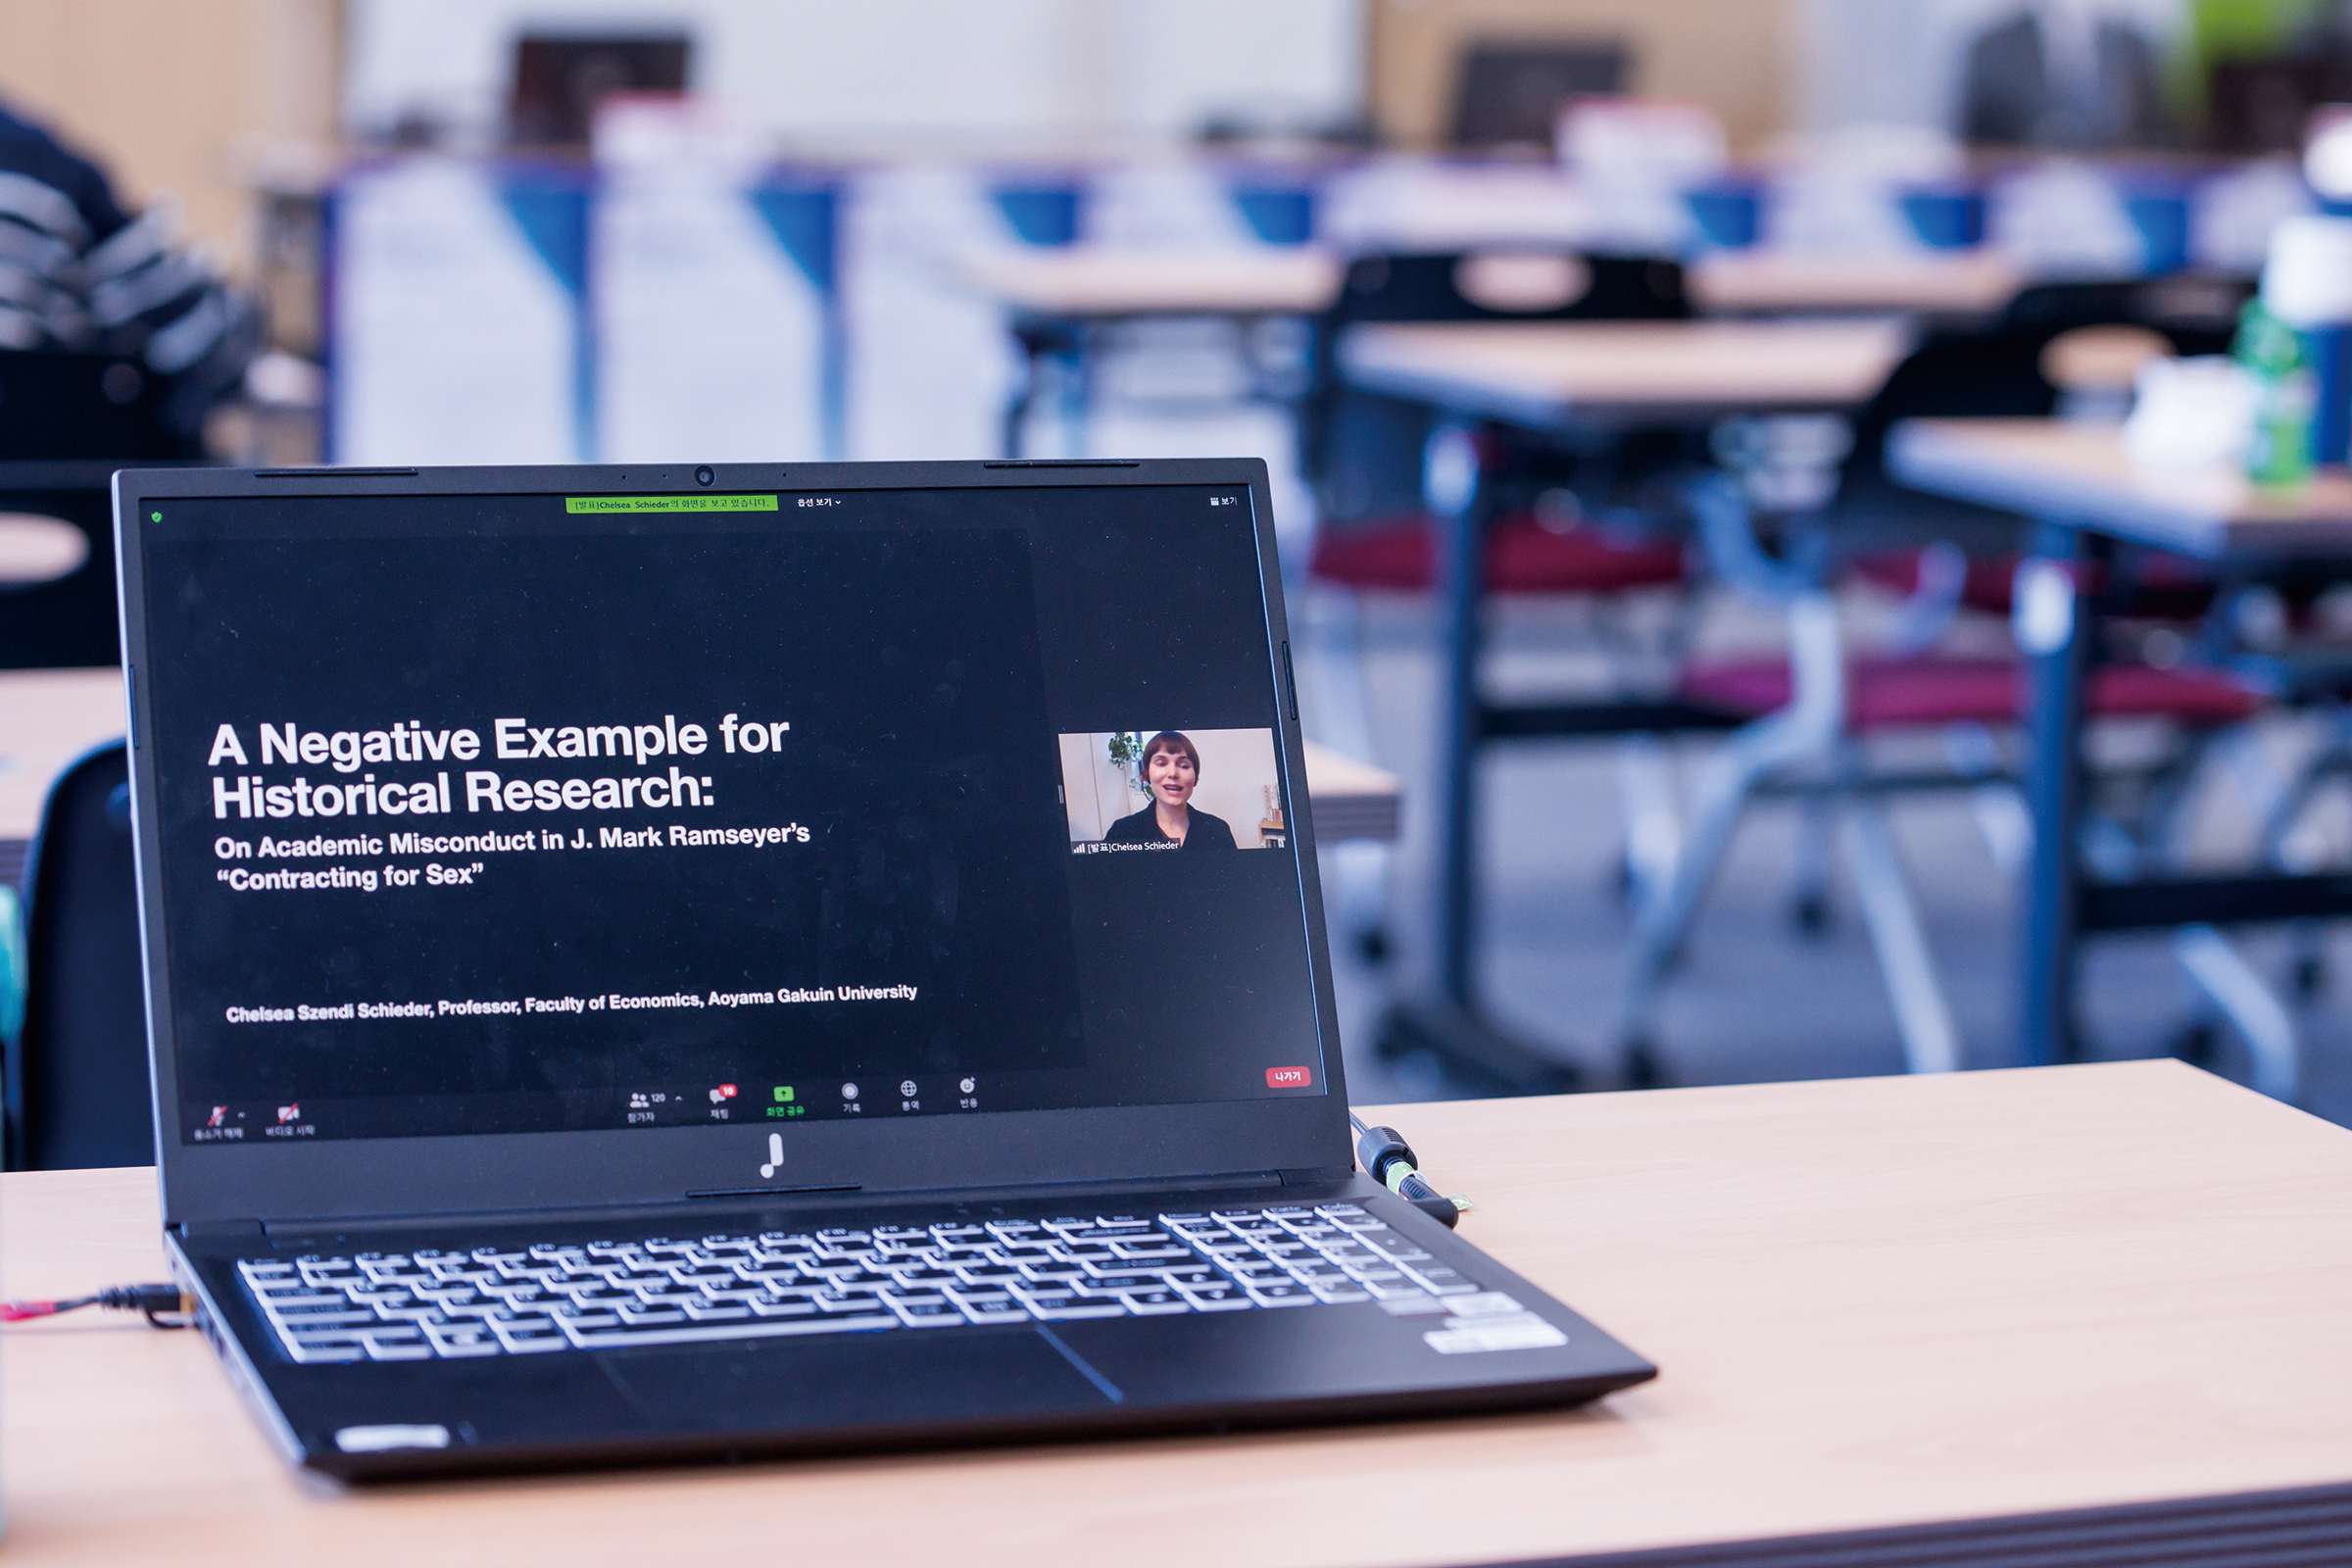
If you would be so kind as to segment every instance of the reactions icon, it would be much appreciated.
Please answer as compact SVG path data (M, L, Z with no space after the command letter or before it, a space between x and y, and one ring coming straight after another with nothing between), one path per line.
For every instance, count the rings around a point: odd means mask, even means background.
M976 1080L970 1077L966 1077L960 1080L959 1089L962 1094L969 1095L976 1091Z

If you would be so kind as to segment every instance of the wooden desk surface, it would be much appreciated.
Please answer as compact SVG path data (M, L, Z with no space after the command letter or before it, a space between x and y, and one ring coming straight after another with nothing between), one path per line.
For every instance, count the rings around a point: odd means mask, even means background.
M1393 841L1398 837L1402 783L1396 775L1307 739L1302 748L1317 843L1330 844L1351 839Z
M977 252L959 260L965 281L1018 313L1058 318L1312 315L1328 307L1340 288L1340 264L1325 252L1300 248L1166 251L1074 246L1056 250Z
M1909 420L1892 431L1888 447L1888 469L1903 484L2089 528L2141 543L2201 556L2352 555L2352 477L2341 470L2324 470L2309 483L2290 490L2259 490L2232 466L2162 468L2135 464L2125 452L2119 427L2051 419L1977 418Z
M297 1481L270 1451L199 1340L85 1314L0 1333L0 1452L12 1563L330 1561L339 1565L671 1560L681 1551L807 1565L953 1559L977 1566L1483 1563L2352 1482L2352 1134L2170 1061L1956 1075L1397 1107L1391 1111L1443 1181L1479 1198L1464 1232L1657 1360L1662 1378L1581 1412L1303 1432L438 1486L359 1495ZM131 1170L0 1176L1 1283L9 1296L46 1296L159 1276L152 1173Z
M1583 418L1698 418L1717 415L1852 409L1875 394L1911 345L1911 328L1898 320L1712 320L1615 322L1485 322L1437 325L1363 325L1348 330L1338 351L1346 379L1357 386L1452 410L1550 429Z
M1988 315L2003 308L2027 280L2015 262L1992 249L1904 252L1877 255L1822 255L1753 248L1705 253L1689 264L1687 275L1691 298L1702 310L1717 314L1911 312L1955 316Z

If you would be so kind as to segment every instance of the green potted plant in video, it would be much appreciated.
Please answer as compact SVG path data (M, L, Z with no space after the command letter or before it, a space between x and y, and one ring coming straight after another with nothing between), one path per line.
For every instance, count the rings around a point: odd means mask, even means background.
M1128 781L1131 788L1137 794L1144 793L1138 769L1141 751L1141 741L1139 732L1111 732L1106 743L1108 758Z

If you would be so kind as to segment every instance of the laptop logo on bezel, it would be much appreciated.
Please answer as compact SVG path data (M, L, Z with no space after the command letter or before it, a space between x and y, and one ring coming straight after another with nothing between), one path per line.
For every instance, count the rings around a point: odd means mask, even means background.
M760 1175L764 1179L772 1178L783 1161L783 1145L780 1133L771 1132L767 1138L768 1160L760 1166Z

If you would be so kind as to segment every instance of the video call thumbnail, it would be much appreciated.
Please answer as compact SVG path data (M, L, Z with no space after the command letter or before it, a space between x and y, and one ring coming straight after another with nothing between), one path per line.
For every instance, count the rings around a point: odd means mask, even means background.
M1285 848L1289 838L1272 729L1126 730L1059 735L1063 800L1073 854Z

